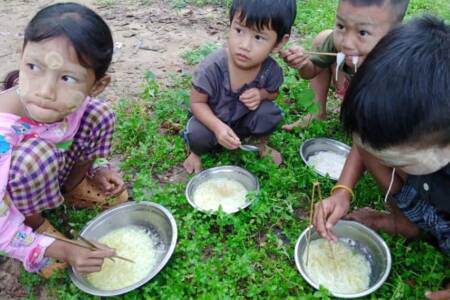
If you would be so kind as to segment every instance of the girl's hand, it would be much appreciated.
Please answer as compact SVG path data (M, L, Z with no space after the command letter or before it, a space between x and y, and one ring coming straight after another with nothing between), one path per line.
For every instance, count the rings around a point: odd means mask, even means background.
M241 142L239 138L235 133L228 125L224 124L223 123L215 133L216 137L216 138L219 144L228 149L233 150L238 148L241 144Z
M337 241L337 238L333 231L333 227L340 219L346 215L349 209L350 203L350 197L346 190L337 190L328 198L324 200L322 205L319 203L315 204L315 208L313 220L313 223L319 235L328 240Z
M115 255L115 251L105 245L95 242L93 243L101 249L91 251L91 250L81 247L59 240L55 240L46 250L45 256L65 261L67 263L73 267L78 273L88 273L97 272L101 270L105 258Z
M91 250L71 245L68 248L66 256L65 261L72 266L74 270L82 274L97 272L101 271L102 266L105 258L113 256L115 253L114 249L110 248L105 245L98 243L93 243L100 249L91 251Z
M259 106L262 100L261 92L260 89L256 88L252 88L243 92L240 96L239 100L244 103L244 104L248 109L252 111L257 109Z
M309 62L309 55L305 53L303 48L299 46L294 46L286 50L284 50L280 52L281 56L283 59L289 66L300 70L301 69Z
M125 184L121 176L117 171L112 168L104 167L105 168L99 167L101 168L96 169L93 177L92 178L93 183L95 183L103 192L109 196L115 195L122 191L125 188Z

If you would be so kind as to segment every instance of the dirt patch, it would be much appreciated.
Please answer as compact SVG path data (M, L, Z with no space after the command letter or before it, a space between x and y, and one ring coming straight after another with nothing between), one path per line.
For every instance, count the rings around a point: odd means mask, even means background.
M13 299L22 297L26 297L28 294L27 290L18 282L18 278L20 274L22 266L20 262L15 260L4 258L0 258L0 295L1 299Z
M182 9L176 9L171 6L169 1L128 1L115 1L81 0L79 2L92 8L104 18L109 25L113 33L115 44L115 51L110 71L113 78L112 84L102 96L111 100L136 97L142 90L145 71L151 71L160 79L164 79L171 73L192 70L192 66L185 65L181 56L187 49L197 47L208 42L216 42L223 43L227 24L227 20L221 8L211 6L195 7L187 6ZM16 1L0 0L0 40L2 46L0 50L0 82L10 70L17 69L22 45L24 28L34 13L44 6L58 2L45 0L31 1L24 0Z

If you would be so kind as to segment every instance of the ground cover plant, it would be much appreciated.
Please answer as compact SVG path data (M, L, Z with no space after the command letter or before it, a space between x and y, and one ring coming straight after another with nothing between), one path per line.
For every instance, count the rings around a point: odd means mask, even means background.
M316 137L330 137L349 143L349 138L343 133L335 110L327 121L313 123L309 128L288 133L278 130L269 142L282 152L285 163L279 169L268 159L257 159L256 154L240 151L220 152L206 156L204 163L205 168L221 165L240 165L253 173L260 179L261 191L252 207L233 215L218 213L206 214L193 210L184 197L186 182L170 183L162 179L172 176L174 168L179 167L185 156L184 142L178 133L186 121L189 102L190 73L175 74L170 81L159 81L148 71L140 99L131 101L125 98L116 103L118 126L115 138L115 152L122 160L121 168L132 186L132 195L135 201L150 201L158 203L169 209L177 221L179 235L177 247L169 263L158 276L141 288L118 298L129 299L239 299L243 298L296 299L331 299L326 290L315 291L302 279L295 266L294 249L298 236L308 225L308 202L313 182L319 181L326 197L334 182L329 179L321 177L303 164L298 152L299 146L306 139ZM385 284L367 299L422 299L425 290L438 289L449 272L449 260L431 245L421 241L411 242L381 233L391 249L393 264L391 273ZM321 29L332 27L337 1L298 0L298 17L295 26L307 45ZM307 82L298 79L295 72L284 65L286 77L278 101L286 113L286 122L291 122L307 111L313 110L312 94ZM52 222L63 228L80 229L97 214L96 210L73 210L62 208L50 218ZM351 203L353 207L370 206L383 209L382 196L371 177L365 176L356 187L357 199ZM66 274L59 274L48 282L50 293L59 299L96 299L78 290L71 282ZM408 17L428 11L450 19L447 0L412 0ZM189 64L199 62L214 46L206 45L200 49L187 52L184 57ZM44 282L36 275L23 273L21 280L31 291ZM215 0L195 0L195 4L225 4ZM191 2L173 0L178 7ZM335 100L331 110L340 104Z

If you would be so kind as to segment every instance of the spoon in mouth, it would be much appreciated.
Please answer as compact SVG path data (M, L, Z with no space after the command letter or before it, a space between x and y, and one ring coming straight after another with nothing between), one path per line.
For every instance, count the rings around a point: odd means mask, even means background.
M251 152L255 152L259 151L259 148L257 146L249 144L241 144L239 147L241 150Z

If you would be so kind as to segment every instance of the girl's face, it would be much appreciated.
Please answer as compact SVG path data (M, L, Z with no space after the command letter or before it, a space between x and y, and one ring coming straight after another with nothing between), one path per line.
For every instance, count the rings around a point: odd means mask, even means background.
M450 146L444 147L440 147L436 145L432 145L425 147L416 147L413 145L401 145L379 150L374 149L366 144L362 143L359 137L354 136L354 140L355 144L367 151L379 159L381 163L387 166L397 168L403 171L404 173L412 175L424 175L433 173L441 169L450 163Z
M35 121L46 123L51 123L59 121L79 108L84 101L87 95L91 94L97 87L96 79L94 70L83 67L79 62L76 51L69 40L64 37L58 37L36 42L28 42L24 49L19 70L19 87L18 92L26 115Z

